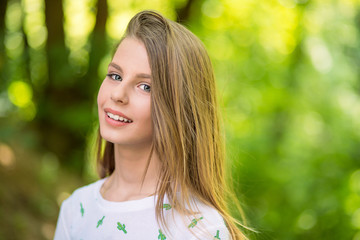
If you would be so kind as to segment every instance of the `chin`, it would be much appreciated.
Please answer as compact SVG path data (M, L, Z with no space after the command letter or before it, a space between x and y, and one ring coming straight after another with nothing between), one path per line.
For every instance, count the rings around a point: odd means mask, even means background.
M100 130L100 134L101 138L109 142L116 144L120 142L122 142L121 139L120 140L118 136L113 136L113 134L110 134Z

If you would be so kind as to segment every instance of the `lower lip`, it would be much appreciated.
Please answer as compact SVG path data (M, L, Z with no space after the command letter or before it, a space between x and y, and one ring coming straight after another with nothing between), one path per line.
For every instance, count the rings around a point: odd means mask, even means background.
M123 126L131 123L127 123L119 121L112 119L105 113L105 118L106 122L113 126L120 127L118 126Z

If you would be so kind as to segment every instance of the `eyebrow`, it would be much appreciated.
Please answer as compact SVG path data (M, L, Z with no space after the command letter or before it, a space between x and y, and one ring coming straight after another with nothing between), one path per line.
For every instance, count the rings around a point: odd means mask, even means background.
M113 67L122 73L123 73L123 71L121 67L115 63L113 62L112 61L109 65L109 67L111 66ZM136 74L136 77L139 78L147 78L151 79L151 75L143 73Z

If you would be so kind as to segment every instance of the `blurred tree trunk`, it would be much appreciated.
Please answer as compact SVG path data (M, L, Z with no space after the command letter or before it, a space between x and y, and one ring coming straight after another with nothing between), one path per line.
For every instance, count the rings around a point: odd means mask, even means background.
M63 1L57 0L55 1L45 1L45 16L48 33L47 44L46 48L47 52L48 68L48 79L37 99L38 107L37 122L37 128L40 135L40 140L43 147L48 151L54 152L59 158L63 162L70 164L75 168L81 169L82 164L82 156L77 153L83 148L84 144L83 136L68 127L64 122L71 121L70 117L67 113L73 104L75 106L78 101L77 91L73 84L75 81L68 62L68 51L65 44L63 25L64 14L63 11Z
M195 23L199 22L198 17L199 16L201 15L201 7L205 0L188 0L184 6L174 9L176 10L176 12L177 17L176 21L182 24L185 24L189 22L195 22ZM196 16L196 19L192 19L193 17L195 18Z
M0 2L0 29L1 33L4 33L5 31L5 16L7 5L7 0L3 0L1 1Z
M98 73L98 68L103 57L110 51L106 39L106 23L108 15L108 10L107 1L99 0L97 2L97 7L96 21L93 32L90 37L90 46L89 66L87 74L79 82L83 86L87 86L86 88L82 87L85 92L86 97L88 102L92 102L99 86L100 81Z
M188 22L189 18L190 18L190 14L191 8L195 1L193 0L188 0L184 6L180 8L176 8L176 13L177 17L176 21L180 23L184 23Z
M88 70L85 75L80 76L73 72L68 61L68 50L65 44L64 38L63 21L64 17L62 1L45 1L46 24L48 29L47 51L48 65L48 80L44 87L44 91L39 94L38 107L38 128L44 148L57 154L64 165L66 165L79 172L83 170L86 145L86 135L92 125L91 121L92 117L93 101L98 85L98 67L102 58L108 52L106 41L106 22L108 14L106 1L100 0L97 3L97 12L95 28L90 38L91 44Z
M85 140L85 135L89 133L92 129L93 125L93 120L97 119L97 113L95 117L92 110L96 104L96 97L99 86L101 82L98 72L99 67L100 63L104 56L108 54L109 50L106 37L106 23L108 16L108 10L107 1L102 0L98 0L96 8L97 9L95 26L93 31L89 38L90 43L89 56L89 62L88 69L87 73L78 80L76 84L78 91L81 91L81 96L80 104L82 107L87 109L86 113L86 118L87 122L85 127L84 125L83 140L83 145L82 152L84 153L86 143Z
M65 48L64 38L63 21L64 17L62 0L58 0L56 1L45 1L45 11L46 23L48 31L48 37L47 41L48 45L47 46L48 50L52 50L53 46L57 46L60 48ZM49 70L51 70L50 67L49 65ZM50 64L50 59L49 62Z
M1 0L0 3L0 80L2 83L5 79L3 71L5 62L5 48L4 44L5 28L5 16L7 5L7 0ZM0 85L5 88L4 83Z

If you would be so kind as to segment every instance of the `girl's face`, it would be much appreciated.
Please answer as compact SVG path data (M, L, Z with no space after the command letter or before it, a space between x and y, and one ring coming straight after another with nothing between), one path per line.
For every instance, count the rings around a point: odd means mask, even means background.
M106 140L115 144L134 146L147 146L151 144L153 131L151 117L150 87L151 85L151 71L145 46L142 42L135 38L128 37L124 39L118 47L116 52L108 68L108 73L101 86L97 98L100 129L101 136Z

